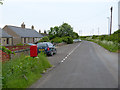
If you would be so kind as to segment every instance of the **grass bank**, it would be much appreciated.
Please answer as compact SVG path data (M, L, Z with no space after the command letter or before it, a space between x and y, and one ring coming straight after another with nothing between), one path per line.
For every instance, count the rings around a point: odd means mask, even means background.
M120 33L120 29L116 31L110 35L100 35L86 36L81 36L79 37L83 40L91 41L96 43L108 50L112 52L120 52L120 37L119 39Z
M109 51L112 52L118 52L120 49L120 47L118 43L115 43L111 41L103 40L103 41L96 39L91 39L93 40L88 40L86 41L91 41L98 44L99 45L103 47Z
M53 66L51 65L50 64L44 54L40 54L39 53L38 58L33 58L29 56L27 56L21 55L20 57L13 60L8 61L2 64L2 85L3 83L2 87L5 88L26 88L28 87L37 80L41 77L42 77L41 73L42 73L49 68Z

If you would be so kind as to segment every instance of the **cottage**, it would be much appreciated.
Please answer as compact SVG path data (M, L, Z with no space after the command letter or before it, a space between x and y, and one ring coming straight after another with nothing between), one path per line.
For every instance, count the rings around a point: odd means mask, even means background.
M4 30L0 29L0 42L2 46L10 46L14 43L13 42L12 36L7 34Z
M25 24L24 23L20 26L22 27L10 26L11 25L7 25L2 29L5 31L10 35L13 37L13 45L15 45L21 43L23 44L28 43L34 43L40 40L43 36L40 34L35 30L34 31L34 26L31 27L31 29L25 28Z

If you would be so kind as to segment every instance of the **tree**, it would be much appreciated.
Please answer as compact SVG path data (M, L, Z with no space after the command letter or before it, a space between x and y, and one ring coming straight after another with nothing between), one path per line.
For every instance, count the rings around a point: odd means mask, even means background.
M41 39L39 39L41 40L37 42L48 42L49 40L50 39L46 36Z
M55 38L54 28L52 26L49 31L48 29L49 38L50 40L54 38Z
M75 39L79 38L79 37L78 33L74 32L73 31L72 38Z
M67 23L63 23L59 28L60 32L59 30L60 37L68 36L72 37L73 32L73 28L68 24Z
M2 0L0 0L0 4L2 5L3 4Z
M75 32L73 32L73 28L67 23L64 23L60 26L51 27L49 31L48 29L49 37L50 40L57 37L67 37L68 36L73 38L77 38L80 36Z

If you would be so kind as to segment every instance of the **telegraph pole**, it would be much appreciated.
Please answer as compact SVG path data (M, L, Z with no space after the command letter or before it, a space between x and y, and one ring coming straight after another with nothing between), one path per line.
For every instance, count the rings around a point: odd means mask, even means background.
M99 26L98 28L98 37L99 35Z
M82 36L82 30L79 30L79 35Z
M110 27L110 34L111 36L112 26L112 13L113 7L110 8L111 12L111 16Z
M80 37L80 33L81 33L79 29L79 35Z

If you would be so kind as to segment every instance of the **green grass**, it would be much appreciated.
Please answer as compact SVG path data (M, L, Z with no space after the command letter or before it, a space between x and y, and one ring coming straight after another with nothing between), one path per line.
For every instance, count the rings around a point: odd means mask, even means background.
M3 86L1 87L6 88L26 88L28 87L37 80L41 77L43 76L40 74L44 72L44 70L48 70L46 69L52 67L48 61L44 54L40 54L39 53L38 58L33 58L29 56L27 56L21 55L20 57L13 60L8 61L2 64L2 68Z
M90 41L94 42L103 47L109 51L112 52L117 52L120 48L119 49L120 46L118 44L111 41L109 41L103 40L103 41L92 39L94 40L87 40Z

